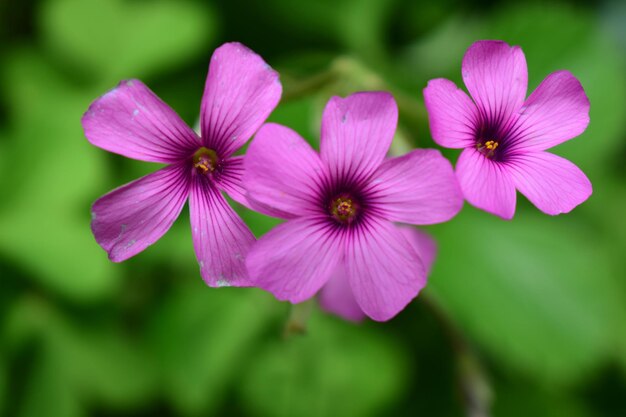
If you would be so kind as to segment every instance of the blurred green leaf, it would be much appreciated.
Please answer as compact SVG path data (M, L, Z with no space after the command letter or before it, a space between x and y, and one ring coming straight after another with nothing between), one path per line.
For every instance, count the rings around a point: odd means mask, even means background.
M610 256L613 274L617 277L621 277L617 282L620 286L615 290L626 298L626 281L622 278L626 276L626 259L624 255L626 251L626 222L622 221L626 208L626 189L623 178L616 177L614 178L606 178L598 184L594 184L594 195L587 209L593 213L594 225L602 235L607 243L607 250ZM617 339L616 352L623 371L626 376L626 331L619 329L615 334ZM621 318L621 323L626 323L626 312Z
M5 356L4 354L0 356L0 412L4 411L7 404L7 400L6 402L8 386L7 379L7 367L5 361Z
M283 220L277 218L273 218L247 209L242 209L238 211L240 215L244 221L250 228L254 235L258 238L262 236L279 224L283 222Z
M156 381L151 358L142 353L142 346L109 325L99 326L95 329L73 323L41 298L23 298L12 311L7 322L7 335L13 355L32 342L39 348L24 396L22 415L35 417L43 415L84 416L90 404L103 403L113 409L130 408L145 401L154 391Z
M505 383L501 383L497 385L496 399L493 412L494 417L526 417L530 416L537 417L590 417L594 415L587 408L578 396L568 395L557 391L553 392L539 388L531 384L525 384L519 383L515 384Z
M427 80L435 78L444 77L452 79L460 86L462 58L468 46L473 42L480 39L479 32L482 25L480 20L475 17L465 15L459 16L454 15L438 25L433 30L410 45L401 53L397 71L404 72L406 78L413 77L419 99L423 100L421 89L426 88Z
M298 34L308 36L316 36L325 41L332 40L336 40L338 36L339 22L340 17L338 11L337 5L342 3L342 1L328 0L322 0L314 2L307 2L299 3L281 0L270 0L266 2L266 6L272 11L273 19Z
M204 415L219 406L229 387L249 364L252 355L257 348L259 336L275 313L278 305L270 295L254 289L209 289L201 280L186 286L171 295L154 316L151 343L161 368L165 394L183 415Z
M67 341L77 346L61 346L60 350L68 355L63 359L64 364L69 361L80 362L80 366L76 366L76 373L73 377L77 385L86 391L96 402L105 404L109 407L120 410L132 408L135 404L144 404L153 393L156 387L156 379L153 358L145 354L146 347L129 338L124 338L113 330L101 325L95 332L81 333L72 336L76 339ZM75 349L73 353L71 348Z
M295 336L283 341L275 341L265 348L250 366L249 373L241 388L245 407L251 415L272 417L289 416L341 416L345 417L379 415L389 404L400 396L406 383L407 376L404 367L407 359L391 337L319 313L313 315L308 328L308 335Z
M530 212L512 222L506 222L478 210L467 207L455 220L438 228L439 256L429 283L429 288L469 335L509 368L529 375L546 384L563 384L575 382L612 356L617 334L621 329L625 303L611 265L610 251L593 231L584 227L574 216L551 217Z
M78 402L72 387L68 384L67 365L50 359L46 357L39 357L35 359L35 369L31 377L27 382L25 388L24 401L21 402L20 417L60 416L75 417L81 417L85 415Z
M114 82L121 78L140 77L155 74L178 65L204 49L213 36L216 20L207 4L196 2L159 0L147 2L116 0L48 0L40 10L40 20L45 41L55 53L77 66L83 67L102 78L107 83Z
M7 172L11 173L12 187L5 191L0 207L0 252L17 263L43 284L66 296L76 299L89 300L109 294L116 287L119 277L115 268L95 242L89 228L89 207L99 191L105 189L106 172L103 153L90 145L83 136L80 118L88 104L91 93L82 94L68 86L40 57L29 50L24 49L15 51L2 73L2 83L9 100L9 108L13 124L6 147Z
M147 248L140 256L128 261L133 263L131 267L133 271L142 272L151 267L165 265L175 271L176 276L171 278L177 282L183 277L185 282L198 283L202 283L202 279L200 275L198 262L194 251L188 209L189 208L185 207L178 218L170 229L153 245Z
M376 63L385 64L386 56L384 45L389 23L389 19L398 0L350 0L343 2L343 7L336 11L340 17L340 21L339 25L341 38L346 46L351 50L358 52L363 58L374 64Z
M384 45L386 30L397 0L324 0L312 2L295 2L279 0L269 0L266 5L273 11L273 17L290 30L304 37L314 36L319 40L334 41L349 51L354 52L371 62L382 62L385 56Z
M0 191L4 193L9 192L9 187L12 185L10 179L8 167L8 154L7 150L8 146L8 139L4 137L4 132L0 130ZM1 208L1 202L0 205Z
M313 94L309 92L308 96L288 101L280 104L270 116L268 122L281 124L287 126L295 131L304 138L311 142L313 147L317 146L320 129L318 121L319 117L317 104Z

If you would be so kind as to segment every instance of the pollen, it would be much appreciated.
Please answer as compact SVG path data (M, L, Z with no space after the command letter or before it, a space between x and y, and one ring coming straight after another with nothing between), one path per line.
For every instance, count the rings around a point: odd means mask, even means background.
M217 154L214 150L202 147L194 154L193 159L193 166L198 174L205 175L214 171L218 164L218 158Z

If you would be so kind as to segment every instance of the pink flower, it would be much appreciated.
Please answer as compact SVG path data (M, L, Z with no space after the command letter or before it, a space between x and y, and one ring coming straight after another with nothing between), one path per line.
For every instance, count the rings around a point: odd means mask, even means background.
M365 318L365 314L356 301L356 300L346 275L345 267L341 264L320 291L319 296L319 302L321 307L328 312L333 313L347 320L358 322ZM426 275L428 275L434 261L436 253L436 243L429 235L422 231L409 226L403 226L398 228L421 260L425 270Z
M140 252L160 238L170 227L189 198L193 242L203 279L211 286L236 285L249 285L244 259L255 239L247 227L226 201L221 192L226 192L233 200L246 204L241 183L243 160L241 156L233 156L234 152L244 145L265 120L278 103L282 90L277 74L255 53L238 43L226 43L216 50L211 59L201 109L201 138L185 124L175 112L138 80L125 81L92 103L81 120L87 139L95 146L133 159L169 164L164 168L119 188L96 201L93 206L92 230L97 241L108 253L111 261L120 262Z
M581 134L589 123L589 102L579 81L568 71L558 71L549 75L526 100L527 68L524 54L518 46L511 47L503 41L480 41L473 44L465 54L462 66L463 79L472 99L447 79L432 79L424 91L425 102L428 111L432 136L439 145L450 148L463 148L456 167L457 176L466 199L474 206L509 220L514 216L517 189L542 211L552 215L568 212L588 198L592 191L591 183L580 169L567 160L544 151Z
M383 92L356 93L344 99L334 96L327 104L322 118L321 151L320 156L294 131L276 124L265 124L252 141L245 159L244 183L251 206L262 213L288 220L260 238L250 251L246 262L253 284L271 292L279 299L297 303L312 297L334 276L346 277L357 305L369 317L380 321L389 319L399 312L426 284L426 274L422 260L394 222L418 224L431 224L450 220L462 207L462 197L450 163L437 150L415 150L401 157L384 160L396 129L398 110L392 95Z

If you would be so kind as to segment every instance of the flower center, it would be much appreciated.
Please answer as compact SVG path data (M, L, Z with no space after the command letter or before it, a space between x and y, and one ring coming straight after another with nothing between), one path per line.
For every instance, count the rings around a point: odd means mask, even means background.
M198 174L206 175L205 174L213 172L216 168L218 164L218 158L217 154L214 150L202 147L193 155L193 166Z
M337 197L331 200L329 209L332 217L339 222L342 223L348 224L355 220L357 215L359 211L359 206L355 199L351 196L347 194L342 194Z
M491 158L494 156L495 152L499 145L499 142L492 140L488 140L483 142L478 142L476 146L477 150L481 152L484 155L489 158Z
M495 150L498 146L498 142L496 141L490 140L485 143L485 147L490 150Z

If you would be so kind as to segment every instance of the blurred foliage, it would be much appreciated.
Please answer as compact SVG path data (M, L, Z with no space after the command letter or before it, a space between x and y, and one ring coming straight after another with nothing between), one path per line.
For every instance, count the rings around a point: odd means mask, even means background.
M250 415L267 416L316 416L339 415L348 417L377 415L382 407L390 403L404 393L406 378L404 364L407 360L407 352L400 350L394 338L381 336L370 329L362 329L334 319L315 315L309 325L309 334L287 340L276 340L264 348L248 371L249 375L243 388L243 401Z
M190 58L206 47L214 32L215 22L208 8L188 2L167 2L161 1L146 3L117 0L64 0L44 2L39 15L44 44L64 65L72 65L86 72L90 81L101 80L107 84L113 83L131 74L135 77L145 77L163 72Z
M427 4L405 0L266 1L32 0L0 4L0 415L29 417L50 416L244 415L264 417L300 416L465 415L475 401L493 399L493 416L626 416L626 220L626 171L622 160L626 155L626 58L624 36L625 9L621 1L532 3L446 0ZM215 46L235 39L249 45L280 71L285 90L284 99L270 120L291 126L317 147L321 109L330 96L366 89L387 89L394 93L402 113L395 152L406 152L406 143L432 148L421 92L429 78L444 77L460 82L460 63L465 50L475 39L501 39L523 47L528 62L530 90L552 71L568 69L580 79L591 101L591 124L583 135L554 149L587 171L595 187L591 199L569 215L546 217L520 196L516 218L508 223L467 206L451 223L428 228L439 241L439 255L425 293L390 323L351 324L315 309L305 335L282 336L289 308L258 289L208 289L197 272L186 211L159 243L124 264L112 264L90 235L89 206L98 196L121 184L158 169L158 165L126 160L90 146L83 136L79 119L91 101L125 78L142 78L192 126L196 123L208 60ZM279 221L237 208L258 237ZM444 151L453 161L458 152Z

